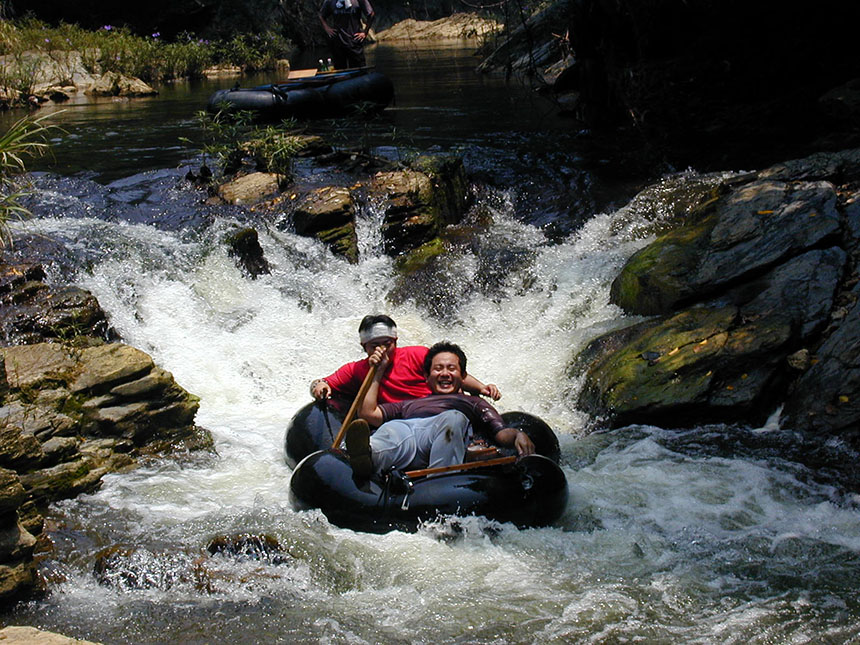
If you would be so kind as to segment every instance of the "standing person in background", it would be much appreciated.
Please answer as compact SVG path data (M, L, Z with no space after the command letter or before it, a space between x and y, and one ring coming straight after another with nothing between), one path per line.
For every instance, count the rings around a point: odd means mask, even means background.
M366 66L364 46L375 15L369 0L323 0L319 13L320 20L327 35L333 63L334 69L360 68Z

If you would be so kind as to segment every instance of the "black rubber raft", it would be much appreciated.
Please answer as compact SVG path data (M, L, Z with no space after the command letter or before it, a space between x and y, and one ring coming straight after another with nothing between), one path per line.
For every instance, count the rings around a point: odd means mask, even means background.
M479 515L500 522L509 522L521 528L547 526L559 519L566 509L568 498L568 484L558 462L560 453L558 441L552 429L538 417L521 412L509 412L502 415L507 425L524 430L535 444L538 453L507 464L414 478L395 472L384 479L356 480L347 457L342 451L330 449L344 415L325 402L313 402L300 409L290 422L285 439L286 462L294 469L290 483L290 501L295 510L321 509L330 522L343 528L378 533L394 530L413 531L422 523L434 520L441 516L460 516ZM513 449L500 448L502 455L514 455Z
M208 100L207 109L210 113L245 110L253 112L259 120L278 120L286 118L296 118L300 119L341 117L359 111L379 112L393 101L394 89L390 79L382 73L366 69L358 69L326 73L281 84L272 84L249 88L238 88L218 90Z

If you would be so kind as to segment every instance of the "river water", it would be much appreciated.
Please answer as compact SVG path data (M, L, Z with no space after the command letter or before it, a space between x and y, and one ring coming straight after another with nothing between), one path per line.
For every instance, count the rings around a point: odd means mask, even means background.
M53 276L69 275L94 292L125 341L148 352L202 401L197 422L212 431L219 455L155 462L131 473L107 476L99 492L56 504L47 516L54 552L42 563L50 594L0 615L5 624L29 624L104 643L822 643L860 642L860 500L846 478L858 456L840 444L797 435L779 425L778 410L763 428L711 426L675 431L639 426L589 433L589 419L574 405L580 384L566 375L569 363L590 338L630 322L608 300L609 285L626 258L649 241L646 219L667 211L672 188L685 181L715 181L689 170L658 182L648 196L629 201L630 189L604 161L585 154L574 126L553 116L549 105L522 87L475 76L468 48L380 47L370 55L396 81L398 103L370 133L381 153L456 149L464 155L477 195L471 218L492 221L464 250L449 257L436 276L454 306L440 306L433 289L391 302L395 272L376 235L377 212L360 213L361 260L356 267L335 258L316 242L293 235L277 218L255 222L273 273L251 281L237 269L220 241L228 228L251 220L240 208L206 206L182 179L194 154L176 135L194 133L194 113L215 85L165 87L159 100L72 106L60 116L67 130L48 174L37 175L36 219L15 227L19 237L52 261ZM557 429L571 494L569 508L556 526L526 531L476 518L440 521L413 534L367 535L331 526L319 512L293 513L286 500L290 471L282 459L284 429L293 412L308 401L307 382L361 356L355 334L361 316L386 311L399 323L402 344L428 344L447 337L463 345L475 376L500 385L502 411L521 409L539 415ZM206 554L211 538L244 532L272 536L284 547L285 555L260 559ZM108 575L95 576L99 552L116 546Z

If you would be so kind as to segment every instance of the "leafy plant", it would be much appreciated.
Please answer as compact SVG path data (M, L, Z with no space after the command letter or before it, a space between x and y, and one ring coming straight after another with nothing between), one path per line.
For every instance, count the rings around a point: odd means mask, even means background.
M44 155L49 149L48 134L57 127L46 123L47 115L37 118L25 117L13 124L0 138L0 246L5 246L12 241L8 223L11 218L22 218L30 215L29 210L22 205L21 201L29 192L21 183L21 177L26 171L25 159Z
M205 165L208 158L212 158L216 167L225 175L234 174L247 162L253 162L256 170L275 173L286 179L292 178L294 156L305 146L302 139L294 134L296 124L295 120L284 120L280 126L255 126L253 122L254 114L249 111L232 111L225 109L211 115L204 111L198 112L197 117L203 136L201 147ZM190 139L183 137L182 141L194 144Z

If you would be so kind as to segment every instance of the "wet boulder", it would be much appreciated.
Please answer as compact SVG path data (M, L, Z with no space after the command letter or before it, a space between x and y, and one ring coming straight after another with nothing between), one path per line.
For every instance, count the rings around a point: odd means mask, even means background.
M41 342L45 340L68 340L84 337L106 339L112 336L105 314L95 297L89 292L74 286L60 285L50 285L44 282L45 274L40 264L1 264L0 269L0 343L5 345Z
M460 222L468 207L469 202L468 183L461 158L448 156L430 156L419 158L406 170L379 173L374 176L368 189L371 202L381 204L384 214L382 232L387 254L395 255L416 249L436 238L445 226Z
M255 172L239 177L217 187L218 194L225 202L236 205L248 205L260 202L277 194L280 189L281 176L275 173L261 172Z
M632 337L625 337L619 349L603 354L591 347L585 350L593 355L586 371L586 382L579 399L580 406L614 427L634 423L651 423L668 427L676 427L714 421L753 419L760 421L769 411L773 380L778 378L782 353L793 335L790 324L775 317L746 323L735 306L718 308L692 308L665 319L638 326ZM592 341L604 347L613 347L612 336L622 331Z
M358 262L358 250L355 226L355 204L350 190L344 187L330 186L311 191L298 203L291 217L293 227L299 235L316 238L326 244L335 254L346 258L350 263Z
M270 268L260 244L257 231L252 228L243 228L229 234L225 240L229 249L228 254L234 258L238 266L252 279L270 273Z
M860 287L856 286L852 293L855 299L832 333L815 352L802 374L792 386L784 408L785 424L790 427L816 432L836 433L847 437L857 443L860 438Z
M667 233L632 256L612 285L611 300L629 312L639 314L665 314L716 295L731 285L751 279L778 264L823 243L828 238L836 241L840 231L840 218L836 208L836 191L829 182L810 182L790 183L765 180L754 182L736 189L690 222Z
M686 219L631 257L612 286L612 300L632 313L659 315L594 339L575 361L570 374L585 375L580 405L610 425L642 422L673 426L736 421L759 424L783 402L791 426L855 436L858 417L853 395L860 383L854 371L854 346L860 323L856 309L860 279L853 271L858 259L860 212L856 183L860 176L860 155L856 150L789 161L762 171L745 181L726 185Z

